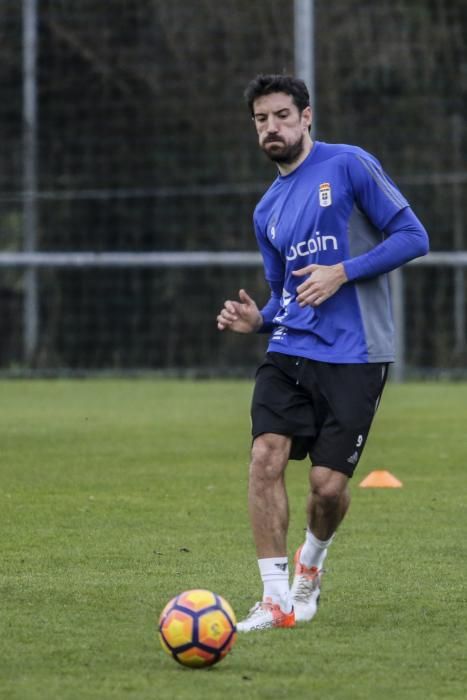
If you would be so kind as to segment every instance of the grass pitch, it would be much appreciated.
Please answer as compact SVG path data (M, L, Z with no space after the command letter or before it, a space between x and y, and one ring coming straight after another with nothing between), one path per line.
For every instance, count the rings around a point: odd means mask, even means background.
M467 639L467 386L463 384L413 384L388 386L352 487L353 503L329 553L321 608L314 622L289 629L240 636L230 656L210 670L194 671L177 666L159 647L155 621L165 603L176 593L192 587L206 587L226 596L240 618L262 593L247 519L246 500L251 382L128 381L0 381L0 529L2 538L0 577L0 697L9 700L106 700L110 698L144 700L310 698L330 700L438 700L465 698L467 685L466 643ZM287 474L291 509L290 552L302 541L307 468L305 462L291 462ZM388 469L405 483L402 489L360 490L358 483L372 469Z

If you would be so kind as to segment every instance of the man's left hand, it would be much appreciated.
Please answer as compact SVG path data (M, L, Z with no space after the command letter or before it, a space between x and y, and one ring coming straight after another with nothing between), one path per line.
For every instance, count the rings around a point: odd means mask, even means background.
M302 308L308 305L317 307L337 292L340 287L348 280L342 262L334 265L328 266L313 264L292 272L296 276L302 276L310 275L307 279L297 287L297 302Z

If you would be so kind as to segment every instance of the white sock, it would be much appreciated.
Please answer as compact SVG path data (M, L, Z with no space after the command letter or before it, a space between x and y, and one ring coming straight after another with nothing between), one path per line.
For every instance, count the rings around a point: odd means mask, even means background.
M307 529L305 542L300 553L300 562L309 569L314 566L320 569L322 569L327 553L327 548L332 542L334 535L332 535L329 539L324 541L317 539L309 529Z
M290 612L292 608L292 604L289 585L289 578L288 561L287 557L275 557L273 558L266 558L258 559L258 564L263 585L263 599L270 597L274 603L279 603L283 612Z

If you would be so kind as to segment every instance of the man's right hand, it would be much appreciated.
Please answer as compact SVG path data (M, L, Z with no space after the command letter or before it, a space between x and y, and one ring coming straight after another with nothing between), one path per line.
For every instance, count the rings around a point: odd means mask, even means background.
M257 331L263 325L263 319L259 310L254 300L242 288L239 292L239 301L228 300L224 302L224 306L217 317L217 328L222 331L228 329L240 333L252 333Z

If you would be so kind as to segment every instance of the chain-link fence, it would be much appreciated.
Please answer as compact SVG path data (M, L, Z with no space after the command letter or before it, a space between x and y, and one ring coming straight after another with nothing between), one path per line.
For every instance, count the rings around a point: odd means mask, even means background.
M102 4L89 0L3 0L0 7L0 140L0 233L3 253L34 249L41 252L255 251L250 218L256 201L274 176L274 169L259 151L242 95L246 83L258 72L294 72L294 3L274 0L110 0ZM402 188L431 234L432 251L467 249L464 229L467 195L465 120L467 96L467 4L462 0L314 1L315 34L316 136L321 140L358 144L375 154ZM76 267L27 269L12 265L0 267L0 367L5 371L135 370L148 369L218 373L254 367L264 349L265 340L217 333L214 318L223 301L243 285L262 303L268 295L260 267ZM405 277L406 360L409 367L424 370L464 367L466 359L464 271L445 268L408 268ZM25 16L36 22L37 44L33 53L27 43ZM35 98L34 125L26 105Z

